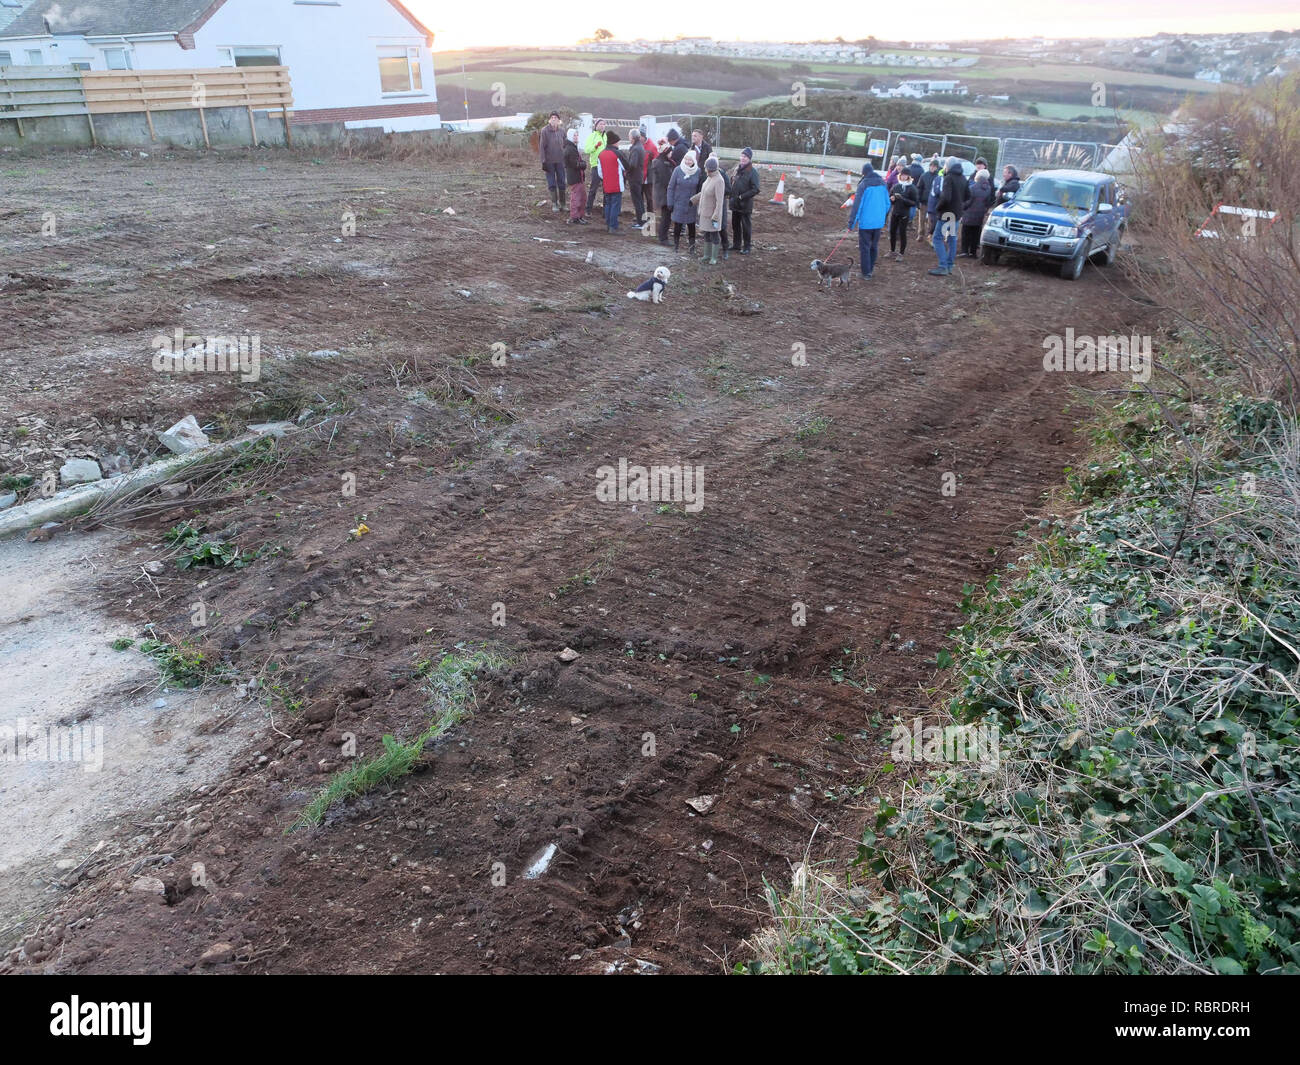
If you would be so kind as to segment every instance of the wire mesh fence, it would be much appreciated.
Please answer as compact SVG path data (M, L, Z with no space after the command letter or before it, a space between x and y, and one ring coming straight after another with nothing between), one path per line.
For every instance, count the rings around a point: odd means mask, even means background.
M886 167L896 156L919 154L924 161L936 155L944 159L955 156L972 162L982 157L996 176L1006 164L1015 166L1022 177L1038 169L1056 168L1100 169L1116 156L1116 146L1095 142L986 137L968 133L955 134L896 130L814 120L698 114L655 116L662 129L674 124L685 135L698 128L712 145L735 152L746 146L789 163L799 162L811 168L862 159Z

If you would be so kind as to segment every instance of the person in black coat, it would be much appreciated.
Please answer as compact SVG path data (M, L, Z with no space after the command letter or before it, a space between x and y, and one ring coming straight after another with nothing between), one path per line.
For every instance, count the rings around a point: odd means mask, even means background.
M896 262L901 260L906 250L908 239L908 229L913 211L918 207L919 201L917 188L911 177L910 168L902 170L898 180L890 190L889 234L891 254Z
M669 156L674 168L680 165L690 147L685 139L676 128L671 128L666 135L669 145Z
M670 145L665 141L659 145L659 153L650 165L650 175L653 191L653 203L657 205L658 217L657 239L659 243L666 246L669 242L668 236L671 226L671 207L668 203L667 191L675 166L673 162Z
M713 147L704 137L703 131L699 129L692 130L690 149L696 152L698 166L703 176L707 159L713 151Z
M751 253L753 205L760 190L759 176L752 164L752 148L742 148L740 161L732 173L729 203L732 220L732 241L739 253L747 255Z

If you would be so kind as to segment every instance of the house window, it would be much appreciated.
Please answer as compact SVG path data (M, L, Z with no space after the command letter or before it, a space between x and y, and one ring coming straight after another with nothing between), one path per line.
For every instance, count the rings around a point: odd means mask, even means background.
M8 51L0 51L0 68L12 65L12 54Z
M235 47L230 50L233 55L233 62L236 67L269 66L276 66L281 65L280 47L271 47L259 46L257 47Z
M88 59L75 59L71 61L71 65L74 69L79 70L88 71L92 69L92 61Z
M379 49L379 66L382 92L386 94L415 92L422 90L422 75L420 63L420 50L416 48L401 48L385 47Z
M43 55L41 49L32 49L27 51L27 62L31 65L43 65Z
M106 48L103 52L106 68L110 70L132 70L128 48Z

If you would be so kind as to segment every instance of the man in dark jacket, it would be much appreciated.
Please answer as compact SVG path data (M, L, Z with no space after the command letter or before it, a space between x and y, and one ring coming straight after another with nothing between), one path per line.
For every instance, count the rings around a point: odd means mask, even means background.
M1018 191L1021 184L1017 170L1014 166L1006 165L1003 171L1003 183L997 191L996 200L996 205L1000 205L1009 201Z
M678 130L674 127L667 132L667 139L669 143L669 151L670 159L674 168L680 165L686 154L690 149L686 139L682 137Z
M702 175L705 171L705 165L708 158L713 151L713 147L704 137L703 131L699 129L692 130L690 149L696 152L698 166Z
M940 180L940 190L936 204L935 231L932 239L939 261L937 267L928 272L935 276L947 276L951 274L955 262L961 216L965 211L970 197L967 180L960 159L951 156Z
M539 136L539 152L541 165L546 175L552 211L559 212L563 207L567 207L566 194L566 178L564 162L565 134L560 128L560 116L554 110L549 117L548 123L542 129Z
M627 171L627 187L632 199L635 217L632 229L641 230L645 215L645 207L643 189L645 172L646 154L640 130L631 130L630 135L630 145L626 153Z
M653 195L653 184L650 173L650 168L658 154L658 149L654 141L648 135L646 126L643 122L639 129L645 151L644 178L644 193L646 197L646 211L652 213L655 209L656 200Z
M732 173L729 205L731 210L733 243L740 254L751 254L753 205L760 190L758 174L752 164L752 149L747 147L742 149L739 163Z

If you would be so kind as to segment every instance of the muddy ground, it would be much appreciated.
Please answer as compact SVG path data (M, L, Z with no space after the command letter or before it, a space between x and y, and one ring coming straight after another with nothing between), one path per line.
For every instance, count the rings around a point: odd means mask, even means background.
M407 161L317 159L285 153L204 157L99 153L0 159L5 185L0 297L0 448L4 474L35 476L79 455L131 468L162 452L153 434L190 412L219 440L271 419L296 423L272 455L195 485L196 496L109 515L105 564L81 571L103 615L104 658L110 634L157 639L203 655L206 688L245 709L212 708L208 731L223 734L230 761L195 781L132 763L132 744L109 728L104 755L138 782L139 807L115 809L119 830L16 922L8 967L53 972L187 972L217 943L216 972L712 972L733 964L764 915L763 881L785 884L796 861L845 861L899 774L883 771L891 722L933 710L936 656L965 585L999 568L1081 447L1068 409L1078 377L1042 372L1044 334L1129 332L1142 313L1113 272L1090 267L1075 285L1036 269L961 262L953 278L931 278L928 245L843 290L820 292L808 261L832 250L843 226L842 193L808 187L805 219L764 204L755 219L756 254L709 269L633 233L564 225L552 215L530 156L484 152ZM480 675L473 715L427 748L412 776L334 809L320 827L286 831L355 745L364 760L429 723L428 663L487 647L506 661ZM156 371L152 340L180 328L191 334L258 336L261 378ZM597 468L627 463L704 467L704 508L597 500ZM248 565L181 569L164 534L184 521L246 554ZM674 271L664 306L633 303L624 295L662 262ZM49 543L17 544L32 568L85 529L74 524ZM130 890L143 877L157 877L164 891ZM706 814L686 800L717 796Z

